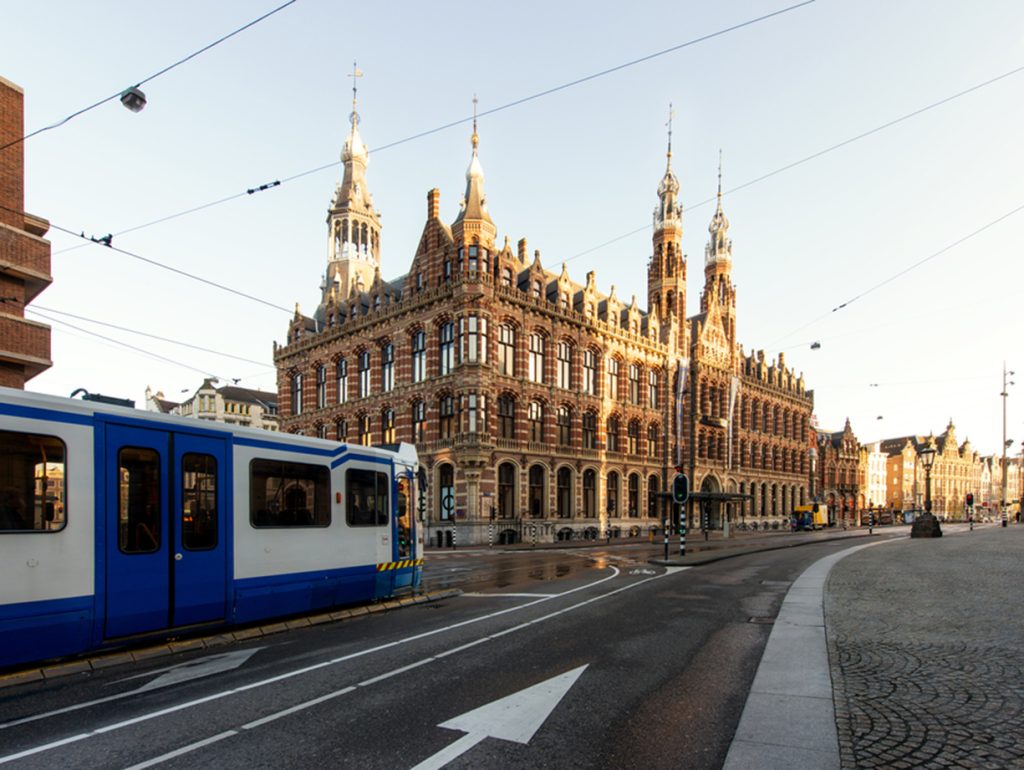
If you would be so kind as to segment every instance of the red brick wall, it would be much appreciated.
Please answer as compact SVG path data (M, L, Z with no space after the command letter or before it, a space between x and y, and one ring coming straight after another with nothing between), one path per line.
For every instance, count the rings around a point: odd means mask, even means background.
M5 209L22 210L24 204L23 189L24 167L23 143L19 143L0 151L0 207L0 222L21 228L23 223L22 217ZM0 147L23 136L23 93L18 87L0 77Z

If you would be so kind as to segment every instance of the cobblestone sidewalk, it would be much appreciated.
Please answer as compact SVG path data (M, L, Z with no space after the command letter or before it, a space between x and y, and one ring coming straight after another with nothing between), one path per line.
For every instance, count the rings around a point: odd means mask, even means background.
M933 540L904 540L867 549L840 561L829 575L825 591L825 616L842 768L1024 768L1024 554L1024 526L1004 529L996 527Z

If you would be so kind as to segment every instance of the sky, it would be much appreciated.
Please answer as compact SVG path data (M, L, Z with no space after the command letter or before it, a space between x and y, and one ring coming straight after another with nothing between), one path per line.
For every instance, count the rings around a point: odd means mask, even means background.
M173 400L187 398L207 376L274 391L273 344L283 342L295 303L312 315L327 257L326 211L341 174L339 156L347 130L354 60L358 62L360 132L372 154L366 180L382 217L382 273L387 280L407 272L426 219L426 193L438 186L443 218L454 221L470 156L472 98L479 97L480 160L499 241L526 238L548 270L566 268L577 283L594 270L599 289L644 305L656 189L664 170L669 104L674 105L673 167L681 183L690 313L697 310L721 149L741 344L804 373L820 427L840 431L847 416L860 441L943 431L952 417L958 437L986 455L1002 448L1002 368L1024 367L1021 245L1024 241L1024 5L1014 0L975 3L927 0L818 0L690 45L681 45L793 6L793 1L351 3L299 1L142 86L148 106L133 114L114 100L25 141L26 210L51 221L53 284L30 305L28 316L52 323L52 368L28 382L28 390L65 395L78 388L143 401L147 386ZM34 131L148 77L281 4L277 2L8 2L0 4L5 34L0 74L25 89L25 132ZM95 237L115 232L113 245L263 301L245 298L67 234L56 227ZM1007 433L1016 455L1024 438L1024 387L1009 386ZM614 71L489 114L490 110L617 67ZM232 196L232 200L130 232L136 226ZM277 179L283 184L252 195L238 194Z

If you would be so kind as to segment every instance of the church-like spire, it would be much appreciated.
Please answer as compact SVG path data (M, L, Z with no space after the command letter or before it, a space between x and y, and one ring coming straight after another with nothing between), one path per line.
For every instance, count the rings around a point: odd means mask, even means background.
M706 264L722 261L727 263L731 261L732 256L731 247L731 241L728 237L729 222L724 213L722 205L722 154L720 149L719 153L717 206L709 227L710 239L706 247Z
M662 229L668 225L681 226L682 208L678 201L678 196L680 185L673 171L671 162L672 156L671 142L672 138L672 125L674 112L670 103L669 108L667 156L666 170L658 188L659 205L654 211L654 225L656 230Z
M466 189L459 214L456 219L456 223L465 220L476 220L493 223L487 210L484 192L484 173L478 155L479 136L477 130L477 99L474 95L473 102L473 130L471 138L472 150L471 161L466 173Z
M362 291L371 284L375 269L380 264L380 221L366 182L366 171L369 160L369 152L360 135L357 107L358 81L364 74L353 61L352 80L352 110L349 117L349 132L342 149L343 176L335 191L327 217L328 229L328 266L323 288L325 303L333 287L337 296L348 297L353 288Z

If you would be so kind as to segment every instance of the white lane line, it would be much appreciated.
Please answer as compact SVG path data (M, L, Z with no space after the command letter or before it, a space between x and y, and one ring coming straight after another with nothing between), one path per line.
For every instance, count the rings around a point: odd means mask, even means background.
M196 742L130 767L125 770L140 770L160 764L166 761L214 743L237 734L237 730L229 730L202 740Z
M556 595L543 597L521 605L500 610L443 627L424 632L336 658L307 666L248 684L218 692L73 736L37 746L17 753L0 757L0 765L25 757L41 753L57 747L123 728L135 724L201 705L233 695L249 691L378 652L410 643L462 627L482 622L513 612L517 612L545 602L600 585L617 577L621 573L616 567L609 567L614 573L593 583L577 587Z
M667 571L662 574L640 580L605 594L598 595L559 610L499 632L485 636L460 646L360 682L355 686L348 686L268 715L243 725L242 729L249 730L299 712L352 692L358 688L372 685L438 660L443 657L464 651L478 645L533 626L601 600L637 587L646 583L688 568L678 568L671 572ZM202 741L179 750L174 756L202 747ZM163 760L159 757L140 767L147 767L156 764ZM578 588L565 592L564 595L575 592ZM6 759L0 757L0 764ZM173 755L165 755L168 759Z
M243 729L251 730L268 723L318 704L346 694L355 690L356 686L349 686L309 701L271 714L243 725Z
M466 597L490 598L495 597L520 598L549 598L559 595L557 594L519 593L495 593L473 592L464 592L461 596Z

